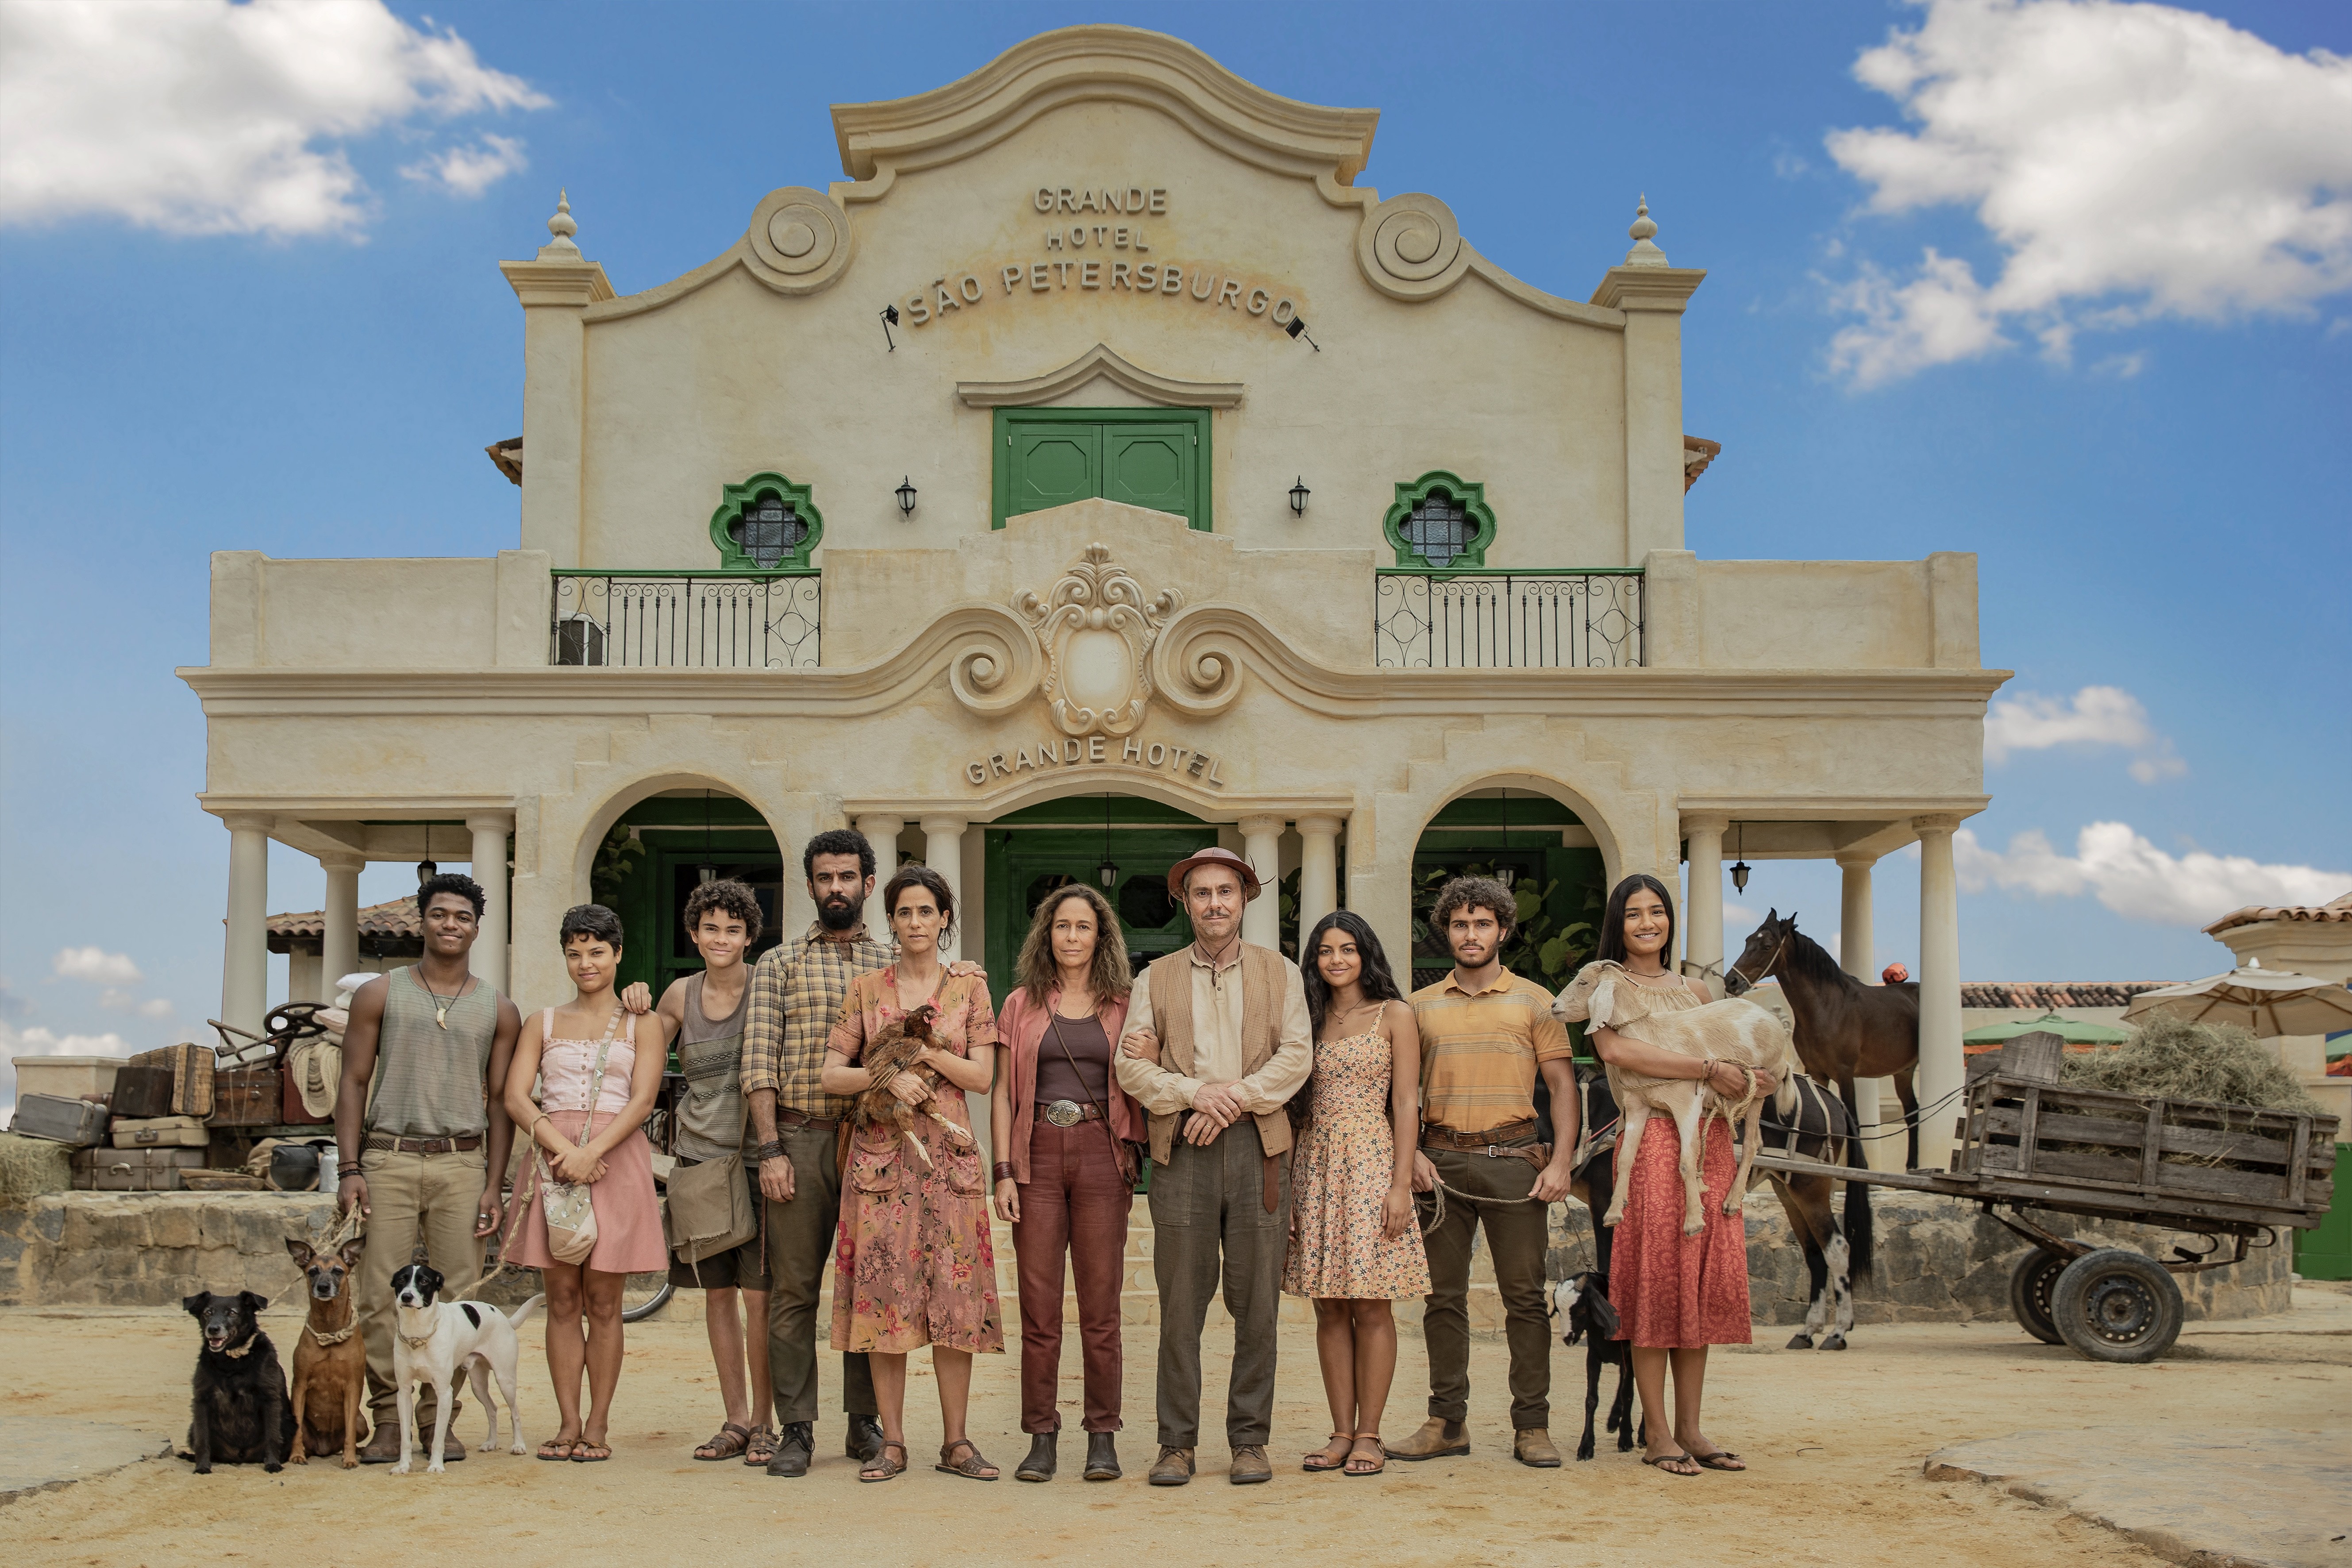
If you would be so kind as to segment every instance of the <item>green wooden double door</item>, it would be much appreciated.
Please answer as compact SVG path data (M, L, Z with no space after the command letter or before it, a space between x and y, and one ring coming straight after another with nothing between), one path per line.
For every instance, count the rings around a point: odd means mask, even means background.
M1002 527L1007 518L1095 497L1182 516L1192 529L1210 530L1210 424L1206 409L1000 409L995 417L993 526Z
M1133 968L1178 949L1192 939L1181 904L1166 888L1167 872L1176 862L1217 842L1216 827L1206 823L1149 823L1165 810L1139 801L1121 801L1120 815L1130 820L1143 816L1147 826L1045 827L990 826L985 831L987 931L983 961L998 1006L1018 984L1017 959L1036 910L1056 889L1076 882L1101 888L1097 871L1107 857L1117 868L1116 882L1105 894L1117 912ZM1056 802L1034 810L1049 811L1073 803Z

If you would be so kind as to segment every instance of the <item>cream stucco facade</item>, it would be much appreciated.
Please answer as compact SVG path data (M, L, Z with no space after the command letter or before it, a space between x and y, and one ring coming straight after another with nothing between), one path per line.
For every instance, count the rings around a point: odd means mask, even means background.
M439 858L512 868L499 879L481 967L530 1005L562 994L556 918L589 895L598 847L645 802L734 796L781 850L780 921L804 923L796 846L845 823L961 883L969 952L1008 920L997 867L1009 816L1085 796L1112 816L1197 824L1297 884L1305 919L1342 901L1409 949L1416 854L1442 810L1502 791L1564 811L1555 842L1597 851L1604 879L1692 865L1687 960L1720 970L1722 854L1837 858L1867 928L1869 865L1914 839L1922 843L1923 1099L1961 1079L1952 828L1982 805L1981 716L2006 673L1979 666L1973 556L1864 563L1700 561L1683 548L1682 318L1705 273L1669 265L1646 215L1625 258L1594 258L1587 299L1548 293L1487 262L1435 195L1381 196L1359 184L1377 114L1277 99L1164 36L1097 26L1032 38L967 79L916 99L835 109L845 180L761 197L742 241L687 277L623 297L593 260L593 200L560 213L534 258L501 263L524 316L520 547L483 560L295 561L215 556L210 665L184 671L208 716L207 807L233 834L223 1016L249 1026L263 1007L267 842L290 844L328 863L331 907L362 859L415 859L431 822ZM1383 530L1434 477L1467 537L1493 521L1477 573L1415 513L1413 552ZM721 557L760 494L782 504L806 571Z

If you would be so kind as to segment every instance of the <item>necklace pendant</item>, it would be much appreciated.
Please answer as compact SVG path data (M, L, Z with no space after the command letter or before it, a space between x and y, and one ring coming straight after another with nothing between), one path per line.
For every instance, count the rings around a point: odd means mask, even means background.
M436 1024L443 1030L446 1031L446 1005L436 1006Z

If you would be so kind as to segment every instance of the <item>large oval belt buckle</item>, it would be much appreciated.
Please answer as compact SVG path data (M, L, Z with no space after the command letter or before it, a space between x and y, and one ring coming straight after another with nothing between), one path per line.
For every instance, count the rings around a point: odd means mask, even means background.
M1049 1103L1043 1113L1048 1123L1058 1128L1066 1128L1077 1124L1083 1118L1083 1109L1076 1102L1065 1099Z

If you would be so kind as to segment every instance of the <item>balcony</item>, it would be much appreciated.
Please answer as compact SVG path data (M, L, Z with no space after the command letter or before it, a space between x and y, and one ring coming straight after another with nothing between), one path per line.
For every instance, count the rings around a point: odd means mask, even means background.
M1375 574L1375 665L1393 668L1633 668L1643 665L1643 576L1640 567L1557 571L1465 569L1449 571L1383 568Z
M703 574L656 571L616 572L555 569L547 662L554 666L597 668L697 668L742 669L814 669L820 662L822 578L815 570Z

